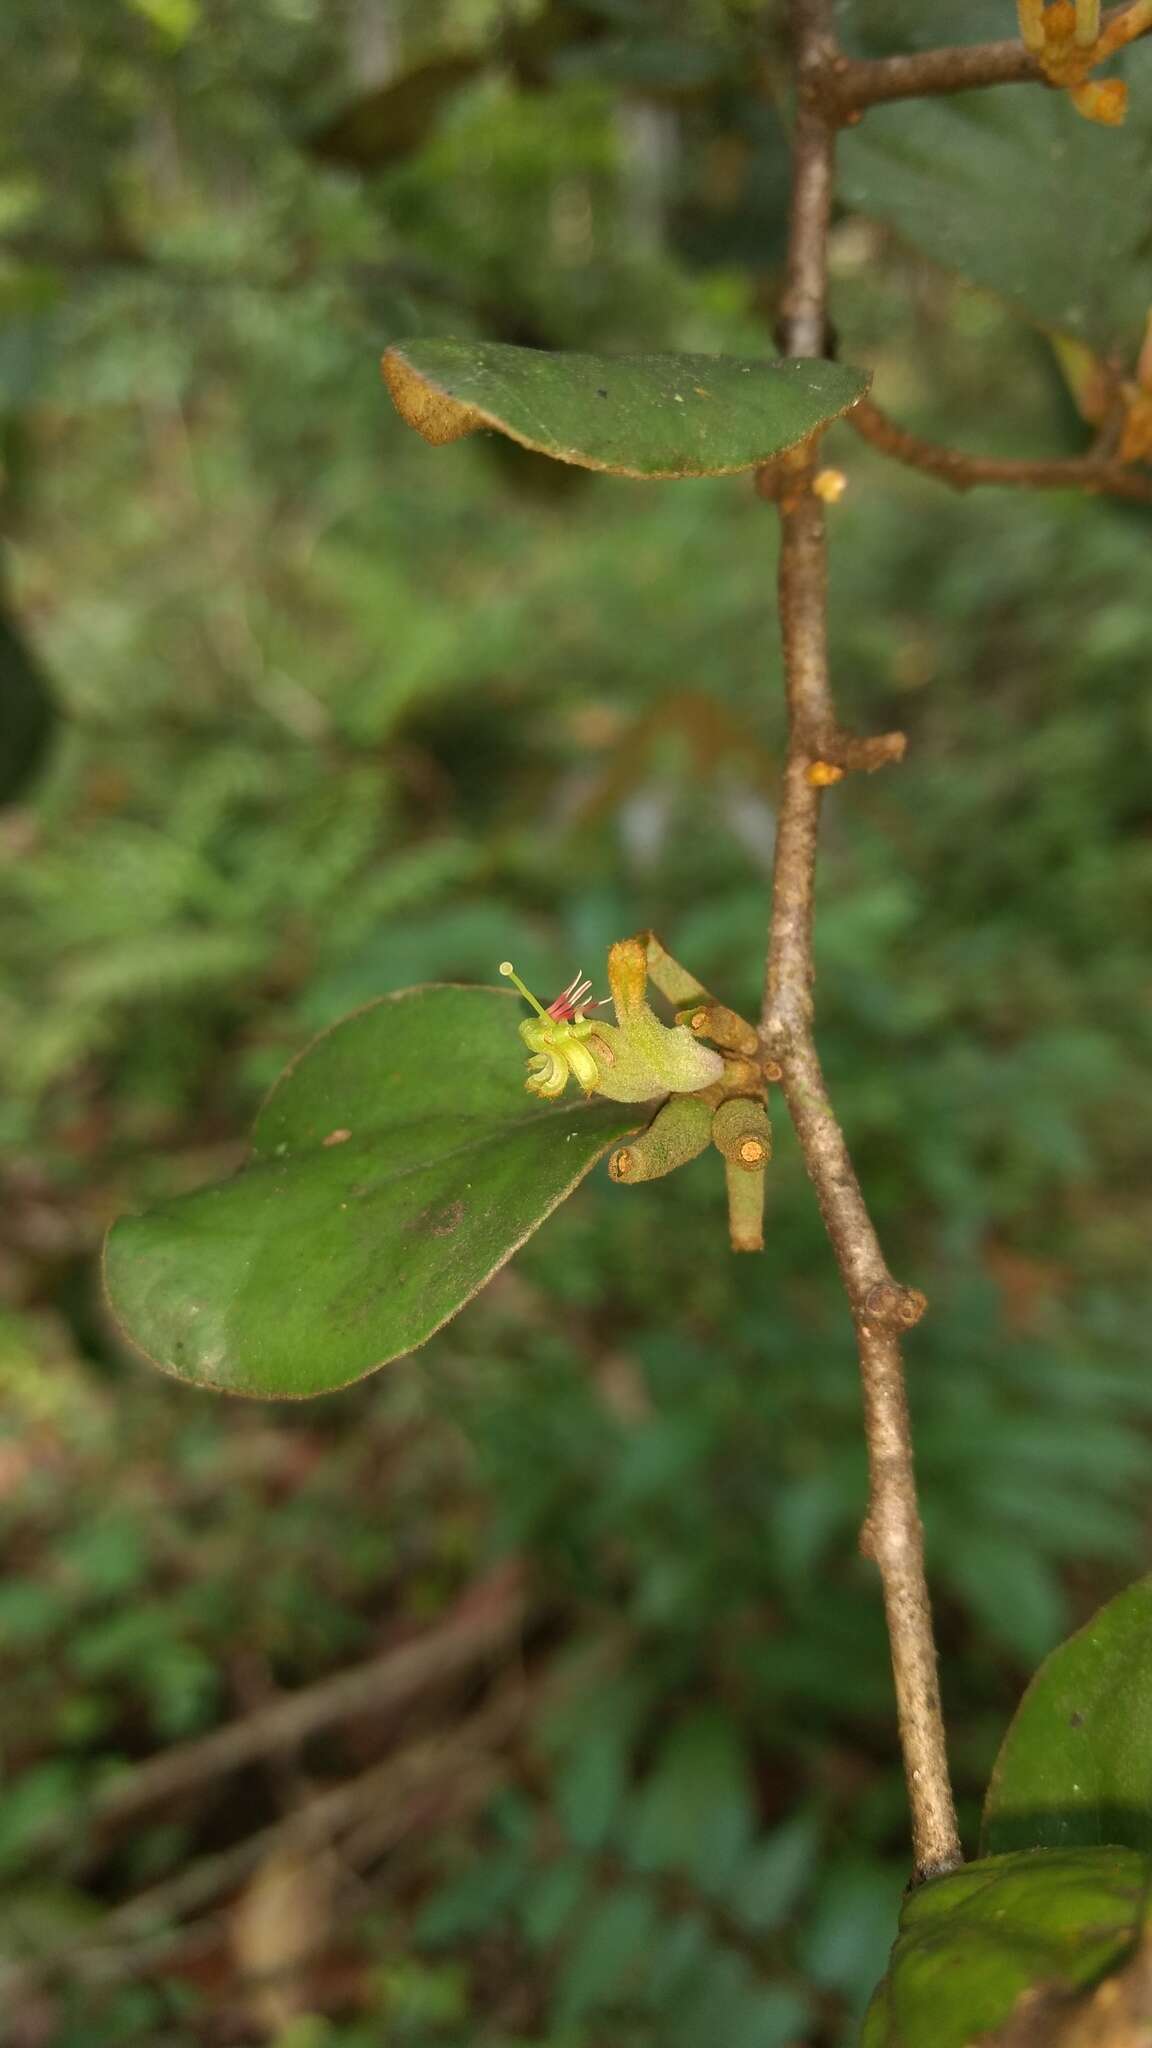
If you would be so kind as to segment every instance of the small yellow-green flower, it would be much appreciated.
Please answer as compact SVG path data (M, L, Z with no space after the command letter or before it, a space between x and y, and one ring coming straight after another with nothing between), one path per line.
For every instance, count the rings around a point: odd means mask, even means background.
M637 940L624 940L610 948L608 968L616 1025L588 1017L590 983L579 976L545 1009L514 972L511 962L501 963L500 972L510 978L537 1014L519 1025L520 1036L531 1054L526 1089L548 1100L561 1096L571 1075L586 1094L597 1093L618 1102L639 1102L670 1094L691 1094L721 1079L724 1069L722 1057L681 1026L662 1025L646 1000L647 964L644 946Z
M499 972L511 979L537 1015L520 1023L519 1034L531 1053L526 1089L544 1098L553 1100L563 1094L570 1075L587 1094L597 1089L600 1077L596 1059L588 1041L594 1037L596 1026L584 1015L591 983L577 975L568 987L545 1009L516 974L511 962L502 962Z

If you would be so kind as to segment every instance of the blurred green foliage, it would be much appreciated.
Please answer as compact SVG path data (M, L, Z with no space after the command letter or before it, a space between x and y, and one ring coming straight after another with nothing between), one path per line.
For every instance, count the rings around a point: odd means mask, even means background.
M713 2031L733 2048L844 2041L885 1961L908 1854L875 1572L856 1550L865 1477L851 1339L795 1144L780 1130L766 1255L732 1264L706 1164L650 1189L591 1184L427 1352L353 1393L290 1411L216 1404L159 1381L117 1350L98 1306L96 1247L113 1214L226 1172L264 1088L311 1031L378 993L422 979L487 979L509 953L533 986L594 968L609 940L647 924L733 1004L755 1006L761 971L781 720L769 519L743 483L644 487L559 474L494 442L426 452L393 420L376 380L382 345L412 328L568 345L762 350L781 236L780 122L733 84L751 47L772 81L779 53L738 4L640 11L621 0L567 10L451 3L387 15L312 0L8 0L0 30L0 326L7 578L14 614L65 715L48 764L0 819L0 1122L5 1157L0 1348L0 1881L5 1944L53 1946L115 1903L277 1815L269 1773L112 1844L87 1876L36 1848L44 1824L111 1771L430 1623L497 1557L527 1557L558 1697L532 1704L500 1790L474 1818L442 1824L359 1880L308 2011L270 2031L218 1961L63 1987L27 2020L32 2043L279 2041L279 2048L666 2048ZM833 644L845 714L866 730L907 729L908 764L831 796L820 879L819 1008L830 1080L895 1269L932 1297L909 1362L954 1757L969 1835L997 1738L1035 1658L1148 1558L1148 1070L1147 515L1074 497L965 498L883 467L840 429L829 446L852 482L834 517ZM840 348L912 424L1006 452L1060 452L1075 430L1044 344L997 307L847 218L833 242ZM513 36L414 122L415 143L365 167L309 145L367 92L440 55Z

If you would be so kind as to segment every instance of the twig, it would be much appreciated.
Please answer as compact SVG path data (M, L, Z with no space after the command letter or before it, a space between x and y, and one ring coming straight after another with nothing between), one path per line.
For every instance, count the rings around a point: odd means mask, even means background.
M1036 57L1017 38L982 44L950 46L931 51L871 60L854 60L837 54L823 88L825 104L839 122L847 121L870 106L904 98L946 95L999 84L1024 83L1048 84ZM1104 16L1104 30L1129 11L1127 1Z
M110 1825L122 1822L162 1800L181 1794L257 1759L295 1746L322 1729L368 1712L377 1717L407 1705L429 1690L463 1677L507 1652L522 1633L525 1610L524 1594L517 1579L508 1576L491 1583L433 1632L367 1663L285 1697L198 1740L166 1752L97 1790L83 1817Z
M987 485L1013 488L1072 489L1114 496L1152 505L1152 472L1122 464L1113 458L1092 454L1071 458L1034 460L981 457L962 452L913 434L895 423L870 398L861 399L846 418L861 438L894 459L937 478L959 491Z
M869 1543L883 1586L911 1811L916 1873L922 1878L953 1867L961 1860L947 1761L900 1349L901 1333L923 1314L924 1298L892 1280L824 1083L812 1027L814 877L824 764L843 739L838 730L829 678L826 632L826 550L823 500L811 489L813 447L781 468L778 501L781 534L779 592L789 720L788 751L779 817L766 990L762 1022L766 1050L781 1068L783 1090L847 1292L857 1333L870 1467ZM834 169L835 115L828 112L824 83L836 61L828 0L792 0L800 103L793 144L793 189L782 345L791 356L822 354L826 329L827 234Z
M497 1752L524 1721L525 1693L519 1685L507 1688L467 1722L413 1744L366 1771L314 1797L291 1814L222 1851L204 1857L113 1909L79 1940L25 1963L0 1964L0 1991L11 2002L63 1973L102 1983L138 1974L184 1946L190 1929L179 1924L240 1884L261 1864L288 1851L313 1851L343 1837L342 1853L353 1866L380 1858L398 1845L426 1818L425 1794L449 1788L458 1813L460 1797L470 1809L498 1780Z

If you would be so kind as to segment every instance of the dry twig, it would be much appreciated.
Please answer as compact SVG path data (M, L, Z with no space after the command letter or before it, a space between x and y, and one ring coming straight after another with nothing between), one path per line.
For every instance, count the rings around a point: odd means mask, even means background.
M507 1655L522 1633L526 1606L519 1579L504 1575L451 1614L438 1628L365 1664L288 1695L204 1737L168 1751L110 1781L91 1800L86 1817L109 1826L122 1823L163 1800L177 1796L260 1758L294 1747L321 1730L368 1712L378 1718Z
M217 1939L218 1922L182 1924L243 1882L260 1864L287 1852L317 1852L337 1841L346 1863L356 1868L389 1853L428 1818L428 1798L432 1794L458 1818L463 1811L474 1811L501 1776L500 1751L524 1720L524 1689L518 1685L506 1689L462 1724L411 1744L358 1776L317 1794L295 1811L224 1850L199 1859L112 1910L80 1939L34 1961L0 1965L0 1990L10 2006L45 1983L66 1974L92 1982L109 1982L140 1974L185 1948L191 1932Z

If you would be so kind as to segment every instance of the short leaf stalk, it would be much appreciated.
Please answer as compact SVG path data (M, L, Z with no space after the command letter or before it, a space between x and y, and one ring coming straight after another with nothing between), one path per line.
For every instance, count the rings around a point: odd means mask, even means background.
M776 463L761 485L777 505L780 525L779 599L788 711L788 745L779 820L762 1033L766 1055L779 1067L784 1094L845 1286L857 1334L870 1472L870 1498L863 1542L879 1568L883 1589L911 1814L916 1878L923 1879L951 1869L962 1860L948 1770L901 1352L902 1333L924 1313L924 1297L896 1282L889 1272L826 1088L813 1035L813 903L819 817L830 764L845 770L897 759L903 749L899 734L874 742L856 742L838 729L827 657L825 494L816 489L816 442ZM837 118L833 93L838 61L827 0L793 0L798 95L793 146L793 193L780 341L786 355L817 358L826 351L827 252Z

